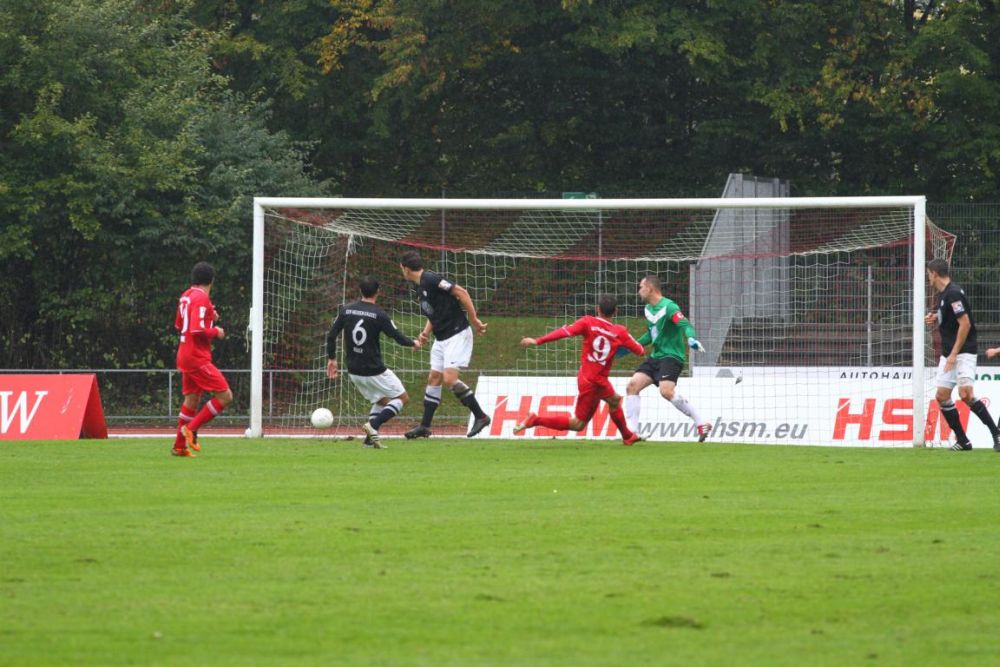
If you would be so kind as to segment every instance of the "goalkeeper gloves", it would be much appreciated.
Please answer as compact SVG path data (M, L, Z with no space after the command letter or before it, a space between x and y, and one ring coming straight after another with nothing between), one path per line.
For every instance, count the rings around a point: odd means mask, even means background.
M704 346L697 340L692 337L688 337L688 344L690 349L697 351L704 352L705 350Z

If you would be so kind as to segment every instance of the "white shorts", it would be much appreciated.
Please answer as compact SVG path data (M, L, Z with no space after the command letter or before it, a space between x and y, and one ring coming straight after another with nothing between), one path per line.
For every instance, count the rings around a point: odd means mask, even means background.
M441 372L447 368L463 369L469 366L473 349L473 332L471 326L445 340L436 340L432 345L430 362L431 370Z
M952 388L956 386L972 386L975 379L977 355L970 353L959 353L955 365L950 371L945 372L944 368L946 361L946 357L940 357L935 380L937 387Z
M350 375L351 380L363 396L371 403L376 403L383 399L393 399L405 393L405 388L393 371L388 369L381 374L374 376L366 376Z

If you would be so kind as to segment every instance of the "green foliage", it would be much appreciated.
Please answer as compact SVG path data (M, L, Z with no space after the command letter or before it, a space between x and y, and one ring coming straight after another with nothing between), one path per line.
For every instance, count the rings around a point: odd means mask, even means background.
M996 200L1000 193L1000 15L992 2L713 0L594 2L370 0L9 0L0 7L0 313L0 362L5 366L129 365L149 358L169 362L173 342L169 313L195 259L213 260L221 272L216 298L231 333L243 328L248 303L249 199L258 194L428 195L476 196L594 190L606 195L715 196L730 171L791 178L795 195L922 193L939 202Z
M303 151L284 134L266 129L267 105L245 103L210 66L209 53L218 36L193 27L182 15L143 15L125 0L23 3L18 0L0 9L0 45L10 60L0 76L0 92L6 101L0 127L6 158L0 165L0 216L6 221L0 233L0 304L14 316L5 320L3 366L128 366L139 360L156 365L172 358L175 342L172 329L174 303L195 260L206 259L219 266L218 300L225 324L236 332L245 320L251 231L247 219L251 196L265 192L318 194L322 191L305 172Z

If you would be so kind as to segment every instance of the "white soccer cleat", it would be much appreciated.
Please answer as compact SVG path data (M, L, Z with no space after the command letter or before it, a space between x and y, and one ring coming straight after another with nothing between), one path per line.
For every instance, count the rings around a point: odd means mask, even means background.
M385 448L385 446L381 443L379 433L368 421L363 423L362 428L366 435L364 443L364 447L377 448Z

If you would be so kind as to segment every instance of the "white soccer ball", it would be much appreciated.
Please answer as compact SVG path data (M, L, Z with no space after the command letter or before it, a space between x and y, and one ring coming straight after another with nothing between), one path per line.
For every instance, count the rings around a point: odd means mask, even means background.
M331 427L334 421L333 413L328 408L317 408L312 414L310 419L312 426L318 429L325 429Z

